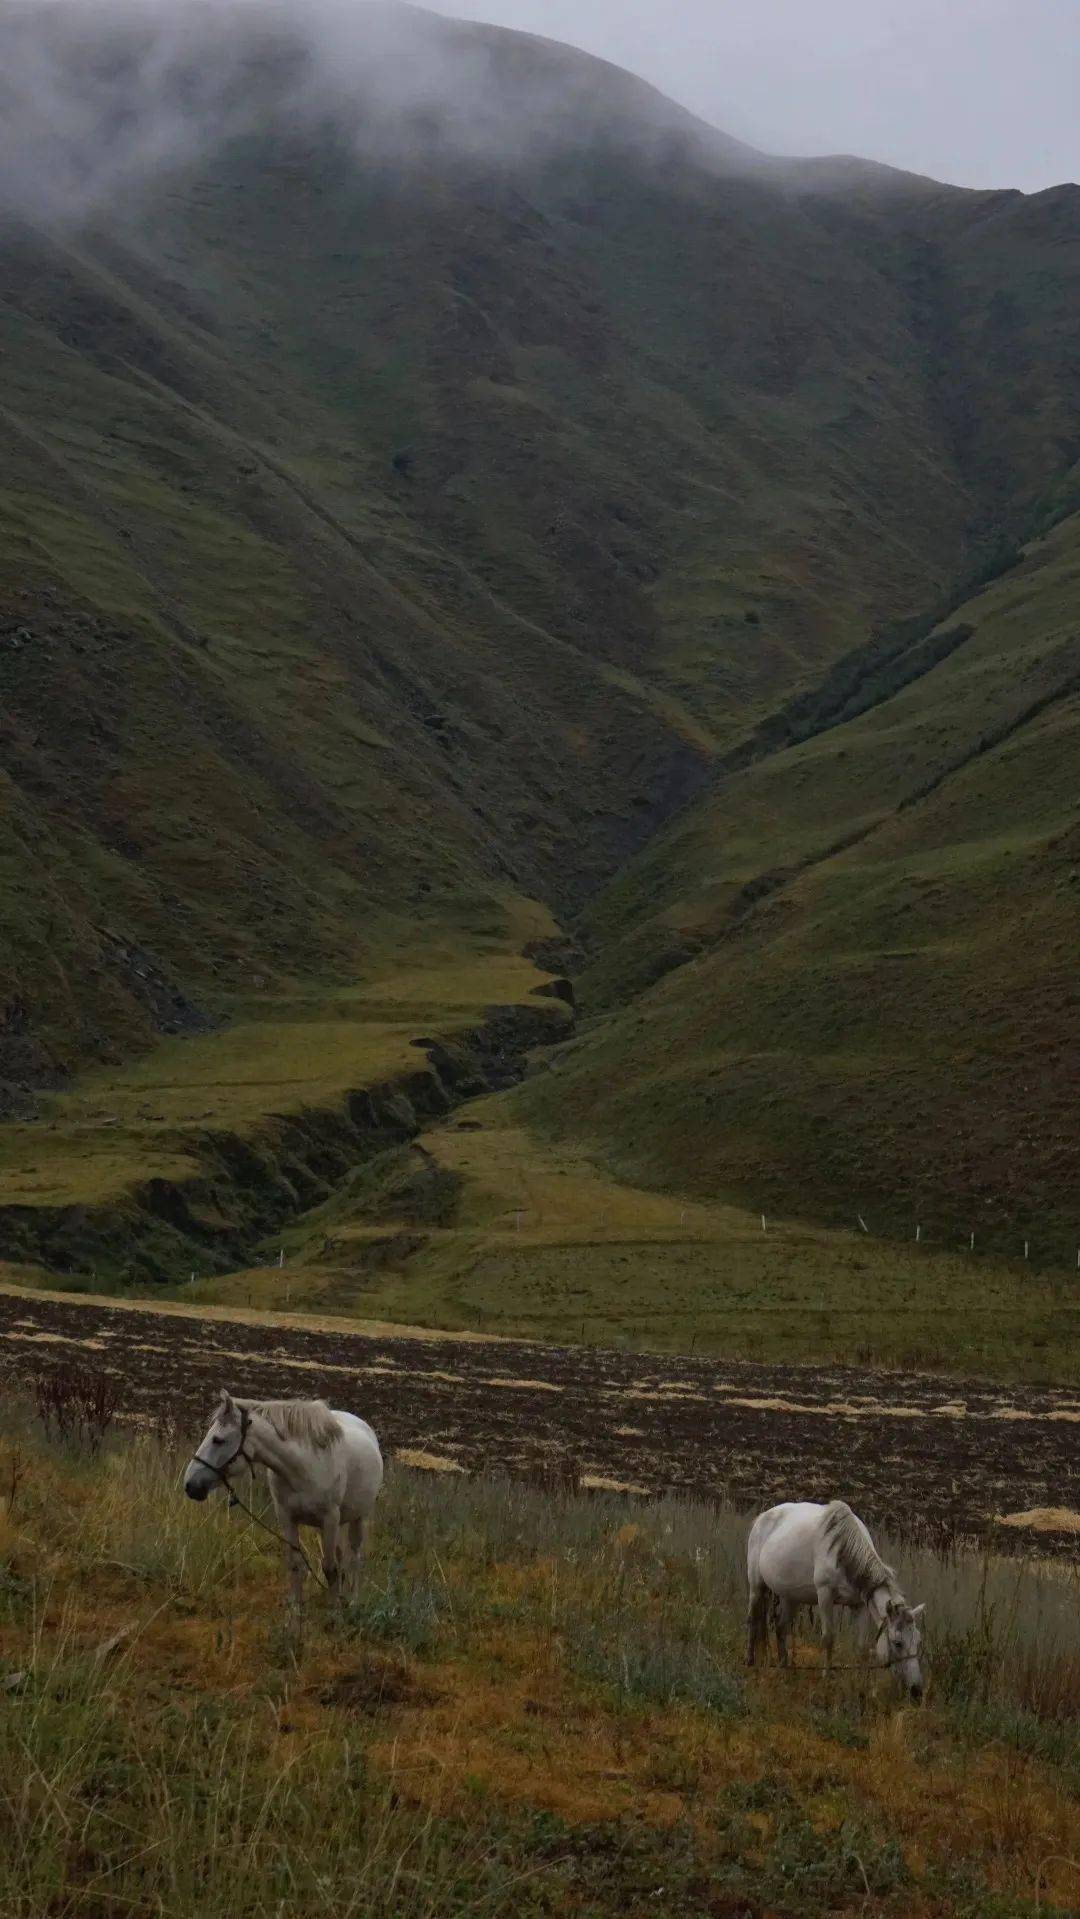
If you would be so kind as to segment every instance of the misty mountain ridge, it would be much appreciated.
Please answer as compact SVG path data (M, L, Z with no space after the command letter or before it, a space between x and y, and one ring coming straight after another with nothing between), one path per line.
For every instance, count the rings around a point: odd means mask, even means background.
M398 7L320 8L301 32L288 10L211 5L184 10L0 6L0 365L0 661L1 1079L12 1111L63 1076L234 1014L240 998L379 975L406 930L451 950L480 924L508 936L529 901L573 925L588 905L596 1004L627 1005L662 975L673 1060L704 1058L700 1005L678 1025L681 964L732 933L697 897L684 849L703 833L716 900L755 886L791 865L801 823L770 800L778 842L761 827L759 785L729 769L783 751L783 713L819 713L839 661L875 662L875 712L892 711L880 636L939 605L1072 505L1080 446L1080 191L976 192L852 160L775 161L727 140L625 73L557 44ZM904 802L950 765L951 689L939 715L913 734ZM996 738L1016 628L1006 621L965 736ZM771 988L789 1059L800 1048L798 969ZM862 788L844 794L838 839L873 809L873 755ZM629 1022L620 1031L628 1087L652 1074ZM690 1147L676 1126L655 1164L673 1184ZM1049 569L1030 580L1030 620L1050 601ZM921 684L934 647L908 661ZM708 1099L685 1104L707 1126Z
M471 155L510 165L554 149L620 144L669 162L682 158L725 172L756 176L799 192L926 192L938 185L926 177L846 154L797 159L768 155L709 125L641 80L599 58L542 37L447 18L399 0L315 0L301 11L288 0L189 0L169 10L151 0L7 0L0 10L1 198L56 218L81 213L173 166L284 121L313 130L328 125L362 152Z

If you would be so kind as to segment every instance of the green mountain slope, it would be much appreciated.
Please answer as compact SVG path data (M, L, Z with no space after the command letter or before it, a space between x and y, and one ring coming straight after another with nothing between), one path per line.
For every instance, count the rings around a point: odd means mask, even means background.
M778 982L746 1009L758 941L782 976L787 885L727 939L726 899L891 816L907 773L928 778L922 735L902 774L866 764L849 791L822 742L733 778L735 755L871 633L934 602L1001 538L1027 525L1080 451L1080 193L968 193L856 162L776 163L727 141L629 77L578 53L527 37L372 6L359 11L355 46L284 15L194 12L183 35L96 11L0 5L0 1103L13 1109L66 1072L143 1051L300 987L308 1000L391 974L406 950L466 957L479 939L509 947L572 917L648 845L591 919L611 950L596 982L612 1004L687 948L724 936L709 1007L722 993L745 1036L775 1029L777 1056L805 1043ZM737 1167L709 1101L700 1177L817 1194L822 1133L799 1117ZM681 974L660 990L675 1074L705 1086L715 1047ZM976 656L963 648L905 697L947 703L928 712L927 739L953 726L950 674L960 682ZM1004 639L980 695L986 730L1012 713L1017 666ZM658 1177L684 1180L694 1154L676 1117L645 1156ZM829 1195L856 1150L863 1196L884 1192L856 1145L830 1147ZM888 1018L892 974L866 984L866 1023ZM652 841L717 772L722 784L670 837ZM822 1019L839 962L821 931ZM883 1168L900 1148L880 1129Z
M878 1230L947 1232L1018 1254L1027 1236L1040 1254L1072 1258L1080 1219L1080 1166L1073 1109L1080 1014L1074 963L1080 920L1080 827L1075 786L1080 729L1080 515L1073 514L1028 546L1021 560L877 672L876 705L734 772L651 847L594 911L594 1002L626 1003L527 1092L531 1113L544 1127L588 1132L638 1178L852 1224L859 1212Z

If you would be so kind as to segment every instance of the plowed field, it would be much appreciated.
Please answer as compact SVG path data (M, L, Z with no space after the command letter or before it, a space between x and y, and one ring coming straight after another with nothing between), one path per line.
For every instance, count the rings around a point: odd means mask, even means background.
M1032 1527L994 1525L995 1517L1048 1509L1063 1523L1038 1528L1038 1550L1080 1557L1080 1531L1069 1531L1069 1517L1080 1505L1080 1397L1056 1390L1014 1389L924 1375L661 1357L335 1323L0 1290L0 1374L11 1386L68 1355L120 1373L127 1386L132 1419L158 1420L167 1411L198 1442L219 1387L258 1397L319 1395L368 1416L391 1453L430 1469L532 1471L545 1455L572 1460L584 1486L718 1498L749 1509L785 1497L845 1497L872 1522L935 1539L981 1536L991 1526L997 1547L1032 1546Z

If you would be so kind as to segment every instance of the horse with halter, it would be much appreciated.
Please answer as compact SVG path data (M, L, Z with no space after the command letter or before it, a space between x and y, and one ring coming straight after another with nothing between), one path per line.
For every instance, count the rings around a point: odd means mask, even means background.
M788 1665L787 1634L795 1607L817 1604L827 1671L832 1665L836 1608L862 1610L872 1636L877 1664L893 1669L908 1696L917 1703L923 1696L923 1679L920 1661L922 1605L909 1607L893 1571L879 1556L867 1528L844 1501L835 1500L826 1505L787 1501L760 1514L753 1524L746 1549L749 1596L747 1628L747 1664L754 1665L758 1643L766 1639L770 1597L774 1600L779 1663Z
M364 1531L382 1484L383 1462L377 1438L366 1421L350 1413L331 1409L323 1400L236 1400L225 1390L204 1439L185 1470L184 1490L192 1500L203 1501L212 1492L225 1488L236 1501L234 1481L258 1467L265 1468L276 1518L291 1572L291 1597L299 1604L307 1562L298 1536L301 1524L320 1530L323 1573L328 1590L337 1595L358 1581Z

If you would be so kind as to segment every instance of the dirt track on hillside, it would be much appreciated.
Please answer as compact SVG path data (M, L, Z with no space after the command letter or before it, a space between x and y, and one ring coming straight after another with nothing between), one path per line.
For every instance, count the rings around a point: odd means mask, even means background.
M586 1486L711 1497L749 1508L785 1497L847 1497L872 1523L934 1539L981 1536L992 1517L1041 1507L1080 1509L1080 1394L839 1367L806 1367L663 1357L379 1329L368 1331L273 1320L3 1291L0 1295L0 1377L11 1386L69 1354L124 1376L134 1417L158 1421L165 1409L197 1442L220 1386L257 1397L323 1395L370 1418L389 1451L436 1469L535 1471L539 1447L572 1458ZM1080 1535L1042 1533L1038 1549L1080 1559ZM997 1527L993 1541L1000 1550L1031 1548L1033 1536L1024 1529Z

